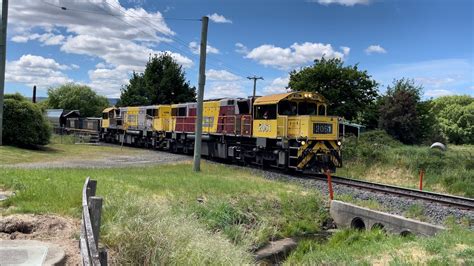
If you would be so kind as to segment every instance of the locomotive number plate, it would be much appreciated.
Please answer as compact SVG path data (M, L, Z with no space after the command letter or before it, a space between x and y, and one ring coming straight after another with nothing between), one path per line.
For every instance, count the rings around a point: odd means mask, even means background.
M332 124L324 123L314 123L313 126L313 134L332 134L333 128L332 129Z

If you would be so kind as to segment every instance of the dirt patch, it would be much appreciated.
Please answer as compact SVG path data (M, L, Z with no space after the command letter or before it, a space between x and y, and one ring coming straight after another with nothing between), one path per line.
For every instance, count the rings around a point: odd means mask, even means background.
M0 240L11 240L15 239L20 240L36 240L53 243L63 248L66 255L66 261L67 265L80 265L81 263L79 248L78 233L80 229L80 221L69 218L52 215L44 215L16 214L18 215L0 216Z

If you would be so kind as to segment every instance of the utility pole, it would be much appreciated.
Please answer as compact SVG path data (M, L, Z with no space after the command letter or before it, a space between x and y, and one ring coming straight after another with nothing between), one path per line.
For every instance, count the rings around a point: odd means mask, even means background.
M193 170L198 173L200 170L201 150L202 136L203 107L203 100L205 81L205 66L206 62L207 42L207 38L208 26L209 18L206 16L202 16L202 25L200 53L199 81L198 87L197 104L197 111L195 125L195 134L194 153Z
M4 98L5 73L6 49L7 30L8 12L8 0L2 0L2 10L0 40L0 146L3 145L3 120Z
M250 80L253 80L254 85L253 88L253 92L251 102L250 115L254 114L253 113L253 104L255 99L256 93L256 84L257 80L261 79L262 81L263 79L263 77L258 77L254 75L253 77L246 77Z

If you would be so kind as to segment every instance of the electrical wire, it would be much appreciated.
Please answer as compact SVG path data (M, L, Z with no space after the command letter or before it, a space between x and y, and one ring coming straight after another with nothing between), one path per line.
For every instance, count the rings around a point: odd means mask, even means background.
M103 2L110 7L118 11L121 15L117 15L110 13L101 6L92 4L103 11L99 11L78 9L58 5L42 0L42 2L49 5L60 9L66 11L80 12L110 16L115 18L128 25L135 28L141 32L154 38L158 37L154 32L158 31L163 34L168 38L187 48L189 43L175 36L169 35L169 33L164 32L147 17L141 16L132 10L128 10L134 15L129 15L123 11L121 6L117 6L112 4L107 1ZM212 54L208 54L208 64L217 68L222 68L234 75L239 76L243 79L246 75L241 70L229 65L218 59ZM122 17L129 17L141 20L143 25L151 29L153 33L144 30L122 19ZM198 59L197 55L165 42L162 43L194 59ZM165 20L201 21L201 19L185 18L171 18L161 17Z

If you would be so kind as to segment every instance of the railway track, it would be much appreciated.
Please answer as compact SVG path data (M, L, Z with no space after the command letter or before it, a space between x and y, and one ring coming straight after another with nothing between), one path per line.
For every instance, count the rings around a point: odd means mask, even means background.
M357 188L382 193L423 200L437 203L471 211L474 211L474 199L439 193L424 191L396 186L377 183L359 180L336 176L331 176L333 183ZM327 177L324 175L317 175L316 178L322 180L327 180Z

